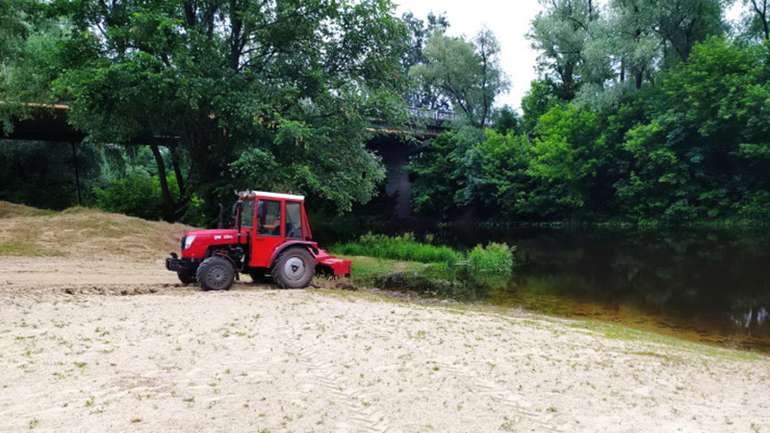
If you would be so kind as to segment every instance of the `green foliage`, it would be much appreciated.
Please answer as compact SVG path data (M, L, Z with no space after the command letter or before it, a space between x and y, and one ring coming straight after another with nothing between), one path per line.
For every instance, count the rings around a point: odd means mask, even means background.
M428 40L424 50L425 62L411 67L410 76L426 86L437 89L443 96L452 101L455 112L463 115L466 121L477 127L485 127L490 124L493 112L493 104L495 97L509 87L509 83L499 63L499 45L493 34L487 30L482 30L473 41L468 41L461 37L453 37L440 33L434 33Z
M507 105L494 112L493 119L493 129L502 134L505 134L509 132L518 132L521 126L521 119L518 113L508 105Z
M513 251L508 245L499 243L491 243L485 246L478 245L471 250L468 254L468 263L470 268L474 273L481 274L493 274L508 277L512 276L514 262Z
M757 209L767 205L761 203L770 183L770 165L764 151L770 130L766 118L767 103L770 99L770 85L767 74L767 51L764 47L732 44L722 39L712 39L695 47L687 63L667 73L663 78L660 92L651 96L657 101L652 110L652 121L631 128L623 145L633 159L628 177L618 182L617 189L624 211L638 217L659 218L667 221L730 218L736 215L756 214Z
M547 81L536 81L524 102L523 131L502 134L488 129L483 137L463 142L458 130L444 133L413 159L411 173L415 175L414 194L416 208L430 215L461 215L473 209L480 218L549 221L592 219L645 223L689 224L698 221L766 220L770 206L770 156L768 110L770 98L770 83L768 46L730 42L722 38L712 38L693 46L685 62L679 62L659 74L655 88L628 89L615 93L602 104L590 105L583 101L559 102Z
M25 54L17 56L7 68L0 69L0 99L45 101L56 100L69 104L69 122L86 133L92 142L131 146L153 144L158 136L179 138L157 161L159 171L167 163L161 159L172 157L181 195L168 204L171 191L163 186L165 219L177 218L195 194L206 202L209 217L217 213L216 202L230 200L234 186L254 177L263 185L281 187L321 198L343 212L371 199L384 173L378 158L365 147L371 117L397 125L404 121L405 72L400 62L408 45L406 25L393 15L394 7L388 0L340 1L314 0L291 0L284 2L235 2L224 0L193 2L181 8L178 1L127 1L102 3L95 0L66 0L54 2L34 2L57 26L35 26L9 44ZM278 165L279 169L256 174L263 167L247 165L258 154ZM13 17L4 1L0 13L0 22ZM41 43L34 42L37 34L45 35ZM0 33L0 44L4 43L5 26Z
M443 263L452 265L462 258L462 254L449 247L432 245L418 242L413 234L408 234L392 237L370 233L363 236L356 242L335 245L333 249L336 253L346 255L377 257L396 260L411 261L425 263Z
M531 32L527 36L532 40L534 48L541 52L538 61L538 67L545 77L551 81L558 84L556 88L559 98L566 100L573 99L580 84L578 80L580 68L583 63L584 50L592 30L592 23L598 18L598 12L591 0L558 0L554 1L541 1L544 7L543 11L539 13L532 22Z
M35 142L29 141L8 141L0 140L0 199L47 209L64 209L77 202L74 159L70 143ZM98 153L94 146L81 144L77 146L77 159L83 197L86 202L90 201L89 192L100 171Z
M416 17L411 12L407 12L402 15L402 20L407 28L410 40L408 48L404 52L401 62L406 75L412 67L426 62L425 49L427 41L433 34L444 33L449 27L449 23L445 15L428 14L425 21ZM428 83L420 83L409 80L410 88L407 94L407 102L410 107L449 111L451 102L441 92L434 88Z
M522 100L521 105L523 114L522 119L522 126L524 131L529 134L533 135L540 117L550 110L555 105L560 103L554 92L551 84L545 81L537 80L532 82L530 88Z
M475 143L467 154L466 160L469 174L465 188L458 190L463 199L462 204L473 204L490 212L508 215L529 213L530 192L533 186L531 176L527 175L528 164L532 157L532 144L526 135L519 135L513 132L503 134L487 129L484 140Z
M479 245L466 254L447 247L417 242L412 234L391 237L369 234L362 237L356 242L334 245L334 253L357 257L353 261L354 278L364 283L391 290L409 291L429 296L438 296L466 300L480 299L492 288L507 287L513 272L514 260L512 248L505 244L492 243L485 246ZM425 263L420 265L414 262Z
M414 178L414 182L412 186L412 199L415 210L420 213L441 217L447 217L464 200L459 195L465 186L467 178L465 167L465 163L468 151L476 144L484 139L482 131L475 128L462 127L443 134L430 142L411 159L407 169Z
M94 188L94 193L96 200L96 206L105 211L120 213L152 220L158 220L162 214L162 198L159 178L140 171L131 171L124 176L110 180L106 185ZM169 184L175 185L174 179L169 179ZM174 193L178 197L178 189Z

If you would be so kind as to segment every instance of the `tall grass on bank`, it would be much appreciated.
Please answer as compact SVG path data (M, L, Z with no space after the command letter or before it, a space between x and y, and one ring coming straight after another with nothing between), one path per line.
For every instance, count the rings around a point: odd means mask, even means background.
M478 245L468 253L467 260L469 268L474 272L480 274L492 274L510 277L512 275L514 260L513 255L514 249L506 244L502 243L491 243L485 246Z
M333 249L337 254L357 256L368 256L396 260L411 261L425 263L445 263L451 266L463 259L462 253L446 246L440 246L418 242L413 234L409 233L393 237L370 233L362 236L358 241L335 245Z
M419 242L410 234L393 237L369 234L362 237L359 241L336 245L332 249L335 253L358 257L354 262L354 278L361 278L361 282L374 284L380 288L415 292L430 296L443 296L464 300L479 299L485 296L489 289L496 287L505 287L509 282L513 272L514 258L514 249L503 243L491 243L485 246L479 245L466 253L448 247ZM409 269L398 269L409 263L422 262L422 266L408 266Z

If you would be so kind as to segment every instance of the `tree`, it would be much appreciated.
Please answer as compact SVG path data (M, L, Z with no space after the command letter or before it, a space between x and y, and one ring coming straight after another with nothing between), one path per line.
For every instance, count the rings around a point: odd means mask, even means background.
M419 213L447 218L456 216L456 211L468 198L457 195L466 187L468 179L467 160L468 153L472 147L483 140L483 133L480 129L469 126L462 126L444 133L429 142L416 154L412 158L407 168L413 180L412 189L412 199L415 210Z
M209 214L217 213L216 202L230 197L233 184L246 186L248 180L260 179L264 183L247 185L252 188L278 188L312 194L334 203L343 212L354 203L368 201L384 174L377 157L365 148L368 118L398 119L403 116L402 84L399 61L406 46L406 32L402 22L393 16L393 5L387 0L343 1L321 0L292 0L269 2L234 0L144 2L139 0L104 2L93 0L62 0L55 5L73 24L58 58L60 74L53 82L56 95L71 104L70 122L88 133L93 141L151 146L157 158L159 171L164 165L158 145L167 145L176 162L190 164L180 169L179 188L187 193L176 203L163 175L159 175L166 204L166 218L175 219L195 190L207 202ZM267 167L244 163L260 152L282 169L262 173Z
M523 129L528 135L533 136L540 117L560 102L554 90L554 86L549 82L542 80L536 80L531 83L530 89L522 99L521 106L523 112L522 121L522 125Z
M625 147L632 155L629 177L617 183L618 195L626 213L638 217L670 220L718 218L739 215L755 217L767 215L770 165L766 100L770 97L770 85L768 81L766 48L759 46L742 46L715 38L695 47L688 61L663 77L660 92L654 95L652 120L633 128L628 134Z
M526 36L532 40L533 47L541 52L538 61L538 67L545 78L557 84L558 96L564 100L570 100L574 98L579 88L580 69L584 64L584 50L593 30L593 23L599 16L599 12L592 0L539 0L545 11L538 14L532 22L530 33Z
M501 108L496 110L493 115L493 128L498 132L502 134L506 134L509 132L519 132L521 125L521 119L518 113L514 109L507 105L506 105Z
M493 130L487 130L484 139L472 146L466 157L466 165L468 172L466 186L459 191L460 204L473 205L482 210L482 215L491 217L510 216L525 218L532 216L530 205L535 187L532 177L527 172L532 155L532 144L526 135L516 134L513 130L503 134Z
M436 15L430 12L425 21L417 18L410 12L402 14L402 19L408 30L410 39L409 47L405 51L401 62L406 76L413 66L426 62L424 51L427 41L433 34L444 34L449 27L449 23L445 15ZM439 90L433 88L427 83L413 83L412 89L408 92L407 99L409 106L413 108L422 108L445 111L450 109L451 101L444 97Z
M47 61L61 38L63 33L60 25L46 13L46 5L36 0L7 0L0 3L0 132L11 132L12 123L11 118L27 118L32 111L26 102L35 102L40 103L51 102L50 85L55 68L35 68L42 61Z
M770 40L770 0L742 0L742 4L746 7L747 11L745 12L743 17L745 32L750 38L758 38L765 41Z
M469 123L478 127L485 127L489 125L493 111L494 98L502 92L508 89L509 83L499 64L499 46L495 37L489 30L483 30L470 42L461 37L453 37L442 34L435 34L429 38L424 51L426 61L411 68L410 76L423 83L437 89L452 102L455 112L460 113Z

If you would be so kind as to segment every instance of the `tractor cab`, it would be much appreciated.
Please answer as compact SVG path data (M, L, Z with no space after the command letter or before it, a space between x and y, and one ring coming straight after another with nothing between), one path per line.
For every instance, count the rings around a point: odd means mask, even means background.
M240 273L247 273L256 281L270 279L281 287L290 288L307 287L317 271L337 277L350 276L351 262L331 256L314 242L304 205L304 197L299 195L252 191L240 192L233 211L234 227L227 229L203 230L190 231L184 234L181 244L181 257L174 252L166 261L166 268L175 272L184 284L198 282L204 290L228 290Z

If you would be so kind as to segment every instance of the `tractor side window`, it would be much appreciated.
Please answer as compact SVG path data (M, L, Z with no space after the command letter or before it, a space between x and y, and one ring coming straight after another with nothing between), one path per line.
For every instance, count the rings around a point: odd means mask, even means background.
M254 213L254 201L245 201L242 203L241 216L241 226L249 228L253 227Z
M303 239L302 220L301 206L300 203L292 202L286 202L286 237L294 239Z
M280 236L281 232L281 201L261 200L258 207L258 234L272 236Z

